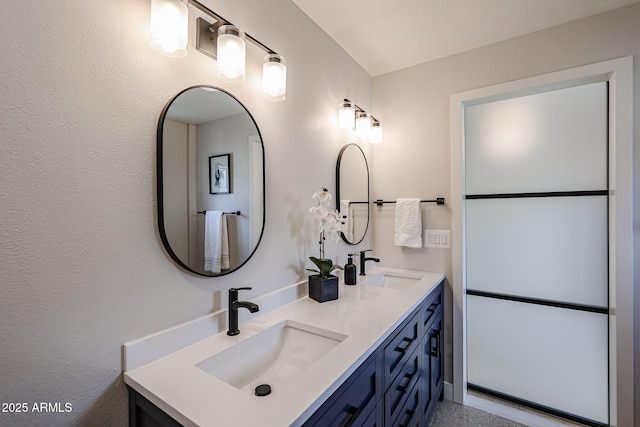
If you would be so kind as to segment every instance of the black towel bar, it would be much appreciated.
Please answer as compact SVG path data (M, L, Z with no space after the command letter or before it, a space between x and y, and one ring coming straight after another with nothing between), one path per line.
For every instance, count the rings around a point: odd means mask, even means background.
M239 211L227 212L223 212L223 214L228 215L241 215L241 211L237 210ZM196 213L201 214L206 214L207 211L199 211Z
M435 203L439 205L444 205L445 203L445 198L443 198L439 197L434 200L420 200L421 203ZM384 204L396 203L396 201L384 201L380 199L373 201L377 206L381 206Z

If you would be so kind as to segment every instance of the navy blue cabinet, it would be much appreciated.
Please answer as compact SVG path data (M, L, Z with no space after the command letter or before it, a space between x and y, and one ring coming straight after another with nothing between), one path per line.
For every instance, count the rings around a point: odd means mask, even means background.
M401 427L428 426L438 400L441 396L443 388L443 283L439 283L436 288L420 305L385 341L373 354L309 419L303 426L384 426ZM372 399L372 382L352 380L367 372L371 375L371 360L377 360L376 364L381 370L375 380L382 379L382 392L377 394ZM367 396L366 410L357 410L359 404L353 404L354 396ZM371 402L377 398L375 408L370 408ZM335 415L351 411L349 415Z
M368 358L347 380L305 423L304 427L317 426L321 427L332 426L348 426L357 427L364 426L369 427L382 426L381 414L378 402L383 395L382 383L382 354L378 351Z

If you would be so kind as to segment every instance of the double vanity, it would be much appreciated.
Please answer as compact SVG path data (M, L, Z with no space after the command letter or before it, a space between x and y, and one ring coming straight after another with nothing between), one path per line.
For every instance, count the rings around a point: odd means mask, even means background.
M354 287L340 284L338 300L320 304L305 296L280 306L273 303L274 295L251 300L260 304L260 312L252 314L242 309L239 335L227 336L224 311L125 345L125 380L130 392L130 425L193 426L306 426L361 425L374 426L425 425L442 390L442 316L444 275L374 266ZM302 284L282 292L294 294L306 286Z

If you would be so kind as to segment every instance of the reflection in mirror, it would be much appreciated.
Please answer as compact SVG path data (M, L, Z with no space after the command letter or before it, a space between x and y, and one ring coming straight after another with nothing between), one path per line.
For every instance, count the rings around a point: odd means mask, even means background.
M345 230L342 234L343 240L347 243L355 245L361 242L364 238L368 229L370 213L369 184L369 173L367 161L363 151L357 144L352 143L344 146L339 153L336 168L336 201L338 209L345 222Z
M217 276L227 274L241 267L254 253L262 236L264 225L264 151L261 136L255 121L245 107L230 94L216 87L199 86L185 89L169 102L160 116L157 139L157 160L158 222L161 239L170 256L182 267L198 275Z

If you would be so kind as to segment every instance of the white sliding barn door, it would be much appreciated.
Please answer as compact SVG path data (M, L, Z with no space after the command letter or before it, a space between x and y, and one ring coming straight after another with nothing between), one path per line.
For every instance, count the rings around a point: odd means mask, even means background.
M608 84L601 82L474 105L466 107L464 115L465 161L465 201L467 370L468 386L594 425L609 425L608 340Z

